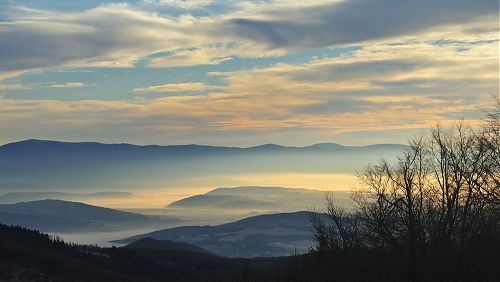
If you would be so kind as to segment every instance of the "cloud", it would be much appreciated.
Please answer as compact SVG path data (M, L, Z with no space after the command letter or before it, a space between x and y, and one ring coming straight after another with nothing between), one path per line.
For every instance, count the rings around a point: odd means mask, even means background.
M479 123L480 109L487 107L490 94L499 92L497 39L477 41L464 41L442 44L431 41L399 41L368 45L359 50L340 57L316 59L300 64L276 64L272 66L238 71L216 73L225 83L211 90L209 85L197 82L159 85L141 88L138 93L153 92L206 91L204 94L145 98L127 101L49 101L0 99L0 126L6 135L16 139L33 137L87 139L144 143L158 143L160 139L172 143L201 143L250 145L263 141L290 144L291 140L315 140L320 137L326 140L342 135L381 132L393 129L394 134L391 139L403 131L430 127L437 121L447 124L461 118L474 125Z
M81 82L66 82L68 83L56 84L50 84L49 87L54 88L77 88L85 86L85 84Z
M238 54L238 51L229 52L226 48L218 46L200 46L200 47L188 49L176 50L171 55L155 57L148 60L147 65L149 67L181 67L199 65L215 65L225 61L233 59L233 55Z
M364 0L351 0L347 1L338 1L328 4L286 10L282 9L269 10L263 13L232 18L227 20L221 28L225 32L241 38L266 45L270 48L285 48L290 49L313 48L329 46L350 44L419 34L441 26L460 25L472 22L481 18L489 20L488 25L498 27L498 2L489 0L470 1L466 0L444 0L440 1L428 0L417 1L381 0L368 1Z
M213 3L213 0L141 0L140 4L143 5L147 5L160 6L164 5L171 6L188 10L199 9L206 7Z
M12 76L28 71L33 71L59 67L79 67L84 66L107 67L131 67L140 58L159 51L174 50L187 45L198 45L200 38L196 36L186 36L186 26L192 26L194 19L187 17L172 19L161 17L155 14L141 11L124 4L110 4L82 12L53 12L33 10L25 11L21 9L8 21L0 22L0 78Z
M19 83L0 83L0 92L7 90L23 90L30 89L34 88L30 85Z
M149 143L199 143L252 145L261 142L315 142L320 137L326 140L343 135L358 136L364 132L373 133L394 130L391 139L410 129L428 128L438 120L445 124L462 117L475 126L479 123L480 109L486 107L490 96L499 92L498 16L494 1L392 1L311 1L293 2L281 0L237 3L233 6L241 10L211 17L182 16L170 18L129 5L105 5L85 11L57 13L18 7L0 27L0 79L27 72L88 66L101 67L133 67L137 62L146 67L174 67L206 64L213 65L239 57L253 58L284 55L293 51L328 46L357 44L358 50L335 57L316 57L304 63L287 63L286 57L279 63L265 67L252 66L238 71L230 71L226 68L207 67L208 75L223 81L220 87L189 79L188 83L168 83L135 88L136 96L119 101L109 100L104 92L101 100L63 101L14 99L15 95L0 97L0 127L4 140L31 138ZM0 85L0 92L37 86L68 87L84 86L76 82L57 84L25 84L6 79ZM141 95L148 93L171 93L184 92L180 95Z
M201 83L193 82L195 83L181 83L165 84L145 87L137 88L133 89L134 92L139 93L173 93L177 92L196 91L200 91L217 88L212 85L208 85Z
M478 33L490 33L498 35L498 2L489 0L444 0L440 1L426 0L409 2L396 0L309 1L298 3L280 0L276 1L245 2L232 4L233 9L225 13L211 16L197 16L183 15L175 17L166 17L154 12L141 10L142 5L107 4L81 12L55 12L32 9L26 7L7 5L2 15L7 20L0 22L0 80L31 71L41 71L53 68L74 68L86 66L99 67L133 67L138 61L146 59L146 66L159 67L172 67L219 63L237 57L259 57L283 55L287 52L311 48L362 43L414 36L424 33L433 38L448 38L455 35L472 36ZM152 2L192 7L208 6L211 1L204 0L192 1L169 0ZM168 52L167 56L149 56Z

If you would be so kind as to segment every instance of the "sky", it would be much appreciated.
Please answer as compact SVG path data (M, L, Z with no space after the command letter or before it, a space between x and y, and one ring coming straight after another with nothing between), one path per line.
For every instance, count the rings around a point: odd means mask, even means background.
M325 142L335 142L350 145L381 143L401 143L438 123L448 125L461 120L478 127L484 111L492 104L492 96L499 95L499 4L497 0L429 0L411 1L389 0L322 0L300 1L270 0L248 1L186 0L86 1L30 0L26 1L0 0L0 144L31 138L70 141L96 141L110 143L161 144L199 144L247 146L269 143L297 146Z

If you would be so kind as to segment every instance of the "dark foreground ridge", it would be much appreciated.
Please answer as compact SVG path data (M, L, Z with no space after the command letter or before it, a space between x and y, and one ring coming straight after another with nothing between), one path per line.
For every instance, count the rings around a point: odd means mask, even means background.
M243 259L239 258L226 258L205 253L178 249L177 243L146 240L140 241L138 246L103 248L92 246L67 244L61 240L39 232L19 227L8 226L0 224L0 281L264 281L410 281L404 271L394 267L384 250L370 249L358 249L347 252L342 250L313 251L308 254L284 257ZM475 281L497 281L499 272L487 265L486 268L466 270L476 277ZM477 258L479 263L482 258Z
M266 281L267 277L273 277L271 271L278 273L279 269L273 267L282 265L288 258L258 259L231 259L215 256L210 254L169 248L165 248L165 243L155 242L161 247L157 249L130 246L121 248L101 248L92 246L72 245L65 243L61 240L36 231L29 230L24 228L0 225L0 281Z

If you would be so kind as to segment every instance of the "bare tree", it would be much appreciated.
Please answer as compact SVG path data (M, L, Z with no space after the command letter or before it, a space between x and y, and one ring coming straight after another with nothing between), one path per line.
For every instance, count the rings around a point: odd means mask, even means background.
M366 167L358 176L362 186L352 194L356 209L350 214L335 206L331 195L326 195L327 213L333 224L325 224L320 217L313 221L320 249L337 249L345 251L356 248L363 248L367 250L383 250L398 265L404 270L409 279L414 281L430 278L424 275L434 275L432 279L453 279L469 273L481 273L467 270L473 267L480 269L485 267L498 268L498 260L500 253L500 204L499 200L500 122L500 101L497 100L497 111L489 114L483 130L479 133L460 123L452 128L445 129L439 126L435 127L428 136L413 140L406 151L394 161L381 160L377 164ZM487 261L478 262L474 257L483 252Z
M358 191L355 200L357 206L358 218L364 223L370 244L375 245L389 247L399 254L408 267L410 277L416 280L419 272L420 261L422 257L421 250L426 238L426 232L423 224L425 205L424 189L425 185L427 170L423 139L416 139L411 144L408 150L403 153L392 166L386 159L381 161L376 165L367 167L358 177L364 185L362 190Z
M495 102L495 109L487 114L485 121L484 129L483 133L480 137L481 142L486 147L489 162L487 165L487 173L483 179L484 183L480 188L479 192L486 198L492 200L494 205L500 205L500 182L500 97L496 97Z

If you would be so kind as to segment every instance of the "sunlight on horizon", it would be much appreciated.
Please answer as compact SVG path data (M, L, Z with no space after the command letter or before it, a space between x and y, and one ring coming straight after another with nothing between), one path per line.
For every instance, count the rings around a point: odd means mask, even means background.
M323 191L350 191L358 183L355 175L336 173L253 173L249 174L239 174L227 175L234 185L225 185L217 180L211 182L210 178L204 178L199 182L197 186L185 187L179 187L136 189L129 189L125 190L134 194L130 197L115 199L90 199L84 200L85 203L113 208L125 209L134 208L162 208L175 201L191 196L203 194L217 188L227 187L248 186L282 187L289 188L300 188Z

